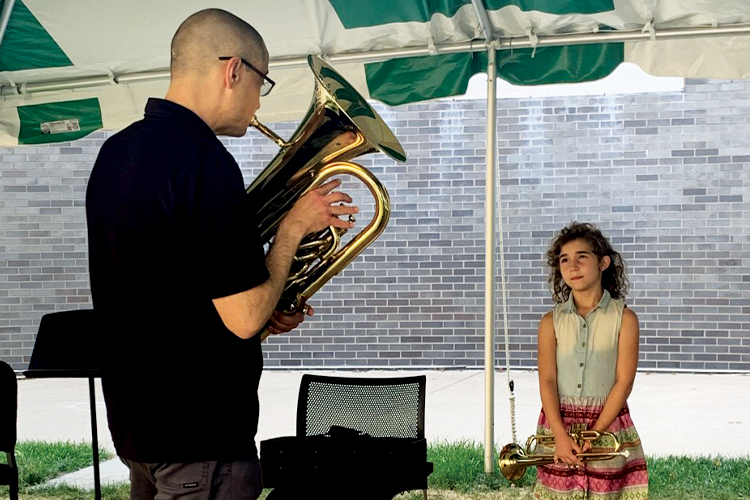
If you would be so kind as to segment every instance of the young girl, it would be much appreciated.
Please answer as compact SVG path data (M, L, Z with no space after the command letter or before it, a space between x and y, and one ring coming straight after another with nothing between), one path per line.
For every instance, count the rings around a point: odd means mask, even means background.
M542 411L538 421L538 434L552 434L555 439L554 449L540 445L535 452L554 454L555 464L539 466L535 494L538 499L563 499L570 498L639 500L648 498L648 475L640 439L631 419L626 401L632 389L638 361L639 329L637 315L625 306L623 298L629 288L623 261L600 231L592 224L574 222L561 230L546 253L551 270L549 281L556 306L540 321L538 337L538 365ZM618 456L611 460L582 461L576 455L586 452L612 451L612 440L605 437L579 446L569 435L572 424L584 424L588 430L612 432L621 442L621 451L628 450L629 457Z

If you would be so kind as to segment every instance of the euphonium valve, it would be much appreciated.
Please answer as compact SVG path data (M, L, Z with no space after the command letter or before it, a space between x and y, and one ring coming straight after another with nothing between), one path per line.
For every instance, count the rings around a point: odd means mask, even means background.
M531 451L534 443L550 448L554 447L555 443L554 436L548 435L534 435L528 438L525 448L515 443L511 443L504 446L500 453L499 468L504 477L510 481L516 481L523 477L527 467L543 465L554 463L554 455L549 453L535 454ZM608 451L594 452L587 452L577 455L581 461L596 461L609 460L618 456L627 457L631 453L627 450L620 451L621 444L614 434L610 432L600 432L592 430L586 430L584 426L574 425L569 434L580 447L587 441L592 442L606 436L612 443L612 447Z
M340 242L346 231L331 227L319 233L308 235L302 242L292 265L292 269L277 309L288 313L300 309L311 296L346 266L382 233L389 219L390 203L386 189L370 171L351 160L359 156L378 150L399 161L406 161L406 156L399 142L385 123L364 98L342 77L318 57L308 56L308 62L315 76L315 88L311 106L297 129L287 142L255 120L250 124L278 144L281 149L271 162L247 189L255 204L259 233L264 244L270 243L280 222L298 199L335 176L345 175L355 177L368 188L375 201L374 215L370 223L340 249ZM261 339L268 337L268 330L263 329Z

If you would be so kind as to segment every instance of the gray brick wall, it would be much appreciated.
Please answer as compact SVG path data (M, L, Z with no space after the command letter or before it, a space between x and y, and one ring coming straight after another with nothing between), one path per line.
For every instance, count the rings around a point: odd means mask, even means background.
M619 248L628 265L632 288L628 303L641 317L641 369L750 372L750 82L687 80L684 92L625 95L500 100L498 109L499 157L498 179L503 232L511 366L535 367L536 322L551 306L543 255L554 232L572 220L595 221ZM267 368L483 367L484 316L485 110L483 101L440 101L393 108L376 106L401 141L410 159L399 165L379 154L361 158L359 162L376 173L390 192L393 218L383 235L311 300L316 312L297 332L271 339L264 348ZM26 367L40 318L46 312L90 306L83 201L86 180L99 146L109 134L100 132L70 144L0 149L0 357L19 369ZM223 140L240 165L248 183L276 153L276 147L253 131L244 138ZM352 180L345 185L363 207L359 226L365 225L372 210L368 192ZM289 136L296 124L271 125L283 136ZM498 266L498 329L503 326ZM498 338L497 360L504 367L503 337Z

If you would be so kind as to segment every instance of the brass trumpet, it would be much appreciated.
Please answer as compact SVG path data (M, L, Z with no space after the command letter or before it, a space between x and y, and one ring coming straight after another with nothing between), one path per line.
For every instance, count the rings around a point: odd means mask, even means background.
M516 481L523 477L527 467L543 465L554 463L554 454L533 454L532 449L535 443L544 447L553 448L555 444L554 436L537 434L529 437L524 448L514 442L504 446L500 453L499 466L504 477L510 481ZM612 451L600 452L588 452L577 455L581 461L594 461L609 460L619 456L628 457L630 453L627 449L620 452L621 444L614 434L610 432L602 432L591 430L587 430L585 424L574 424L568 434L580 447L587 441L592 442L602 437L608 437L613 442Z

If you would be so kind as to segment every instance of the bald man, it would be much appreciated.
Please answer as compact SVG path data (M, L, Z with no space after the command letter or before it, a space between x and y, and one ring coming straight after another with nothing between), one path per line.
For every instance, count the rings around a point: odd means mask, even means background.
M295 252L304 235L329 227L351 228L351 223L338 217L356 213L349 196L336 190L340 182L332 181L300 199L281 222L270 250L265 256L239 167L215 135L243 136L260 105L260 98L274 87L268 75L268 53L260 35L250 25L228 12L211 8L190 16L177 30L171 46L171 83L165 99L149 99L144 118L108 139L101 148L89 181L86 196L92 299L102 326L103 385L109 424L117 453L131 469L131 499L162 499L257 498L262 488L255 441L259 408L257 390L263 366L259 332L267 322L273 334L289 331L304 319L302 312L287 316L275 312Z

